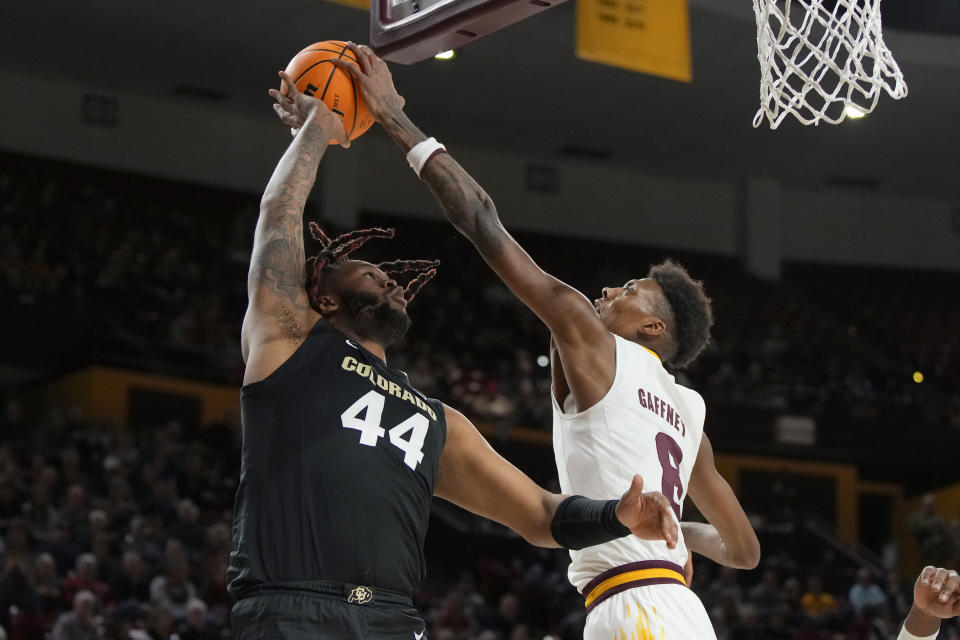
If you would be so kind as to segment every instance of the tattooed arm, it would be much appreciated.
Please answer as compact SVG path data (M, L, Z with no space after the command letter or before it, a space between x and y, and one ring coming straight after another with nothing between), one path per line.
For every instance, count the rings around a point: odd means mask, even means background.
M302 227L302 215L306 200L314 183L319 163L331 139L341 139L344 135L342 124L320 100L300 94L287 75L280 74L287 88L286 96L275 90L269 91L276 101L274 108L282 122L299 130L275 169L262 196L248 276L248 306L243 323L241 342L246 366L244 385L263 379L291 355L302 342L318 315L310 308L305 287L305 258Z
M421 177L440 204L447 218L459 232L472 242L484 259L516 296L549 327L556 341L568 381L581 410L596 403L609 389L615 374L615 343L613 337L600 320L592 303L579 292L541 269L502 225L493 201L480 186L450 155L440 154L431 159L422 170ZM387 66L368 47L349 45L359 60L360 67L345 59L336 60L337 65L353 74L370 111L404 153L427 138L402 111L403 100L397 93Z

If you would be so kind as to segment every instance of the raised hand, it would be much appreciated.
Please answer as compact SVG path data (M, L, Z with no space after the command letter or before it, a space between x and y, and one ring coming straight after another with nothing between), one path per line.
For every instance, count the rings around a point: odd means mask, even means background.
M395 111L402 110L405 103L404 98L398 94L393 82L392 75L385 62L380 58L367 45L358 45L351 42L347 46L356 56L359 66L349 59L341 58L331 59L332 63L349 73L355 78L363 99L369 111L378 122L382 123Z
M291 128L291 132L294 136L308 120L316 121L325 131L329 139L336 142L345 148L350 146L342 121L327 106L322 100L301 93L292 80L284 71L280 71L279 75L286 90L285 94L276 89L271 89L267 92L275 101L273 108L282 122Z
M914 591L914 606L926 615L941 619L951 618L960 615L960 576L957 571L928 566L923 569L915 584Z
M629 489L622 496L616 509L617 518L639 538L649 540L665 540L669 549L677 548L678 528L669 502L663 494L658 492L643 492L643 478L639 475L635 475Z

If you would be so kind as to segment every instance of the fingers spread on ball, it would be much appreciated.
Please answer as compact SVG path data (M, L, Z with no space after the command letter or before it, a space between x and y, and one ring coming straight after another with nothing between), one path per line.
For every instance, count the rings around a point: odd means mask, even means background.
M364 92L359 90L362 82L365 86L367 78L363 73L358 61L363 59L350 52L350 44L337 40L331 40L314 43L303 49L292 58L281 76L284 80L281 89L282 94L291 93L287 105L275 98L278 103L303 121L316 110L324 111L319 105L313 104L315 99L325 104L327 109L340 119L346 132L343 138L355 139L369 129L376 120L372 115L364 99ZM295 83L296 93L290 89Z
M353 76L358 78L362 77L363 73L359 67L351 60L342 58L333 58L329 61L336 66L348 72Z
M368 53L368 49L354 43L350 42L347 45L349 49L353 52L357 59L363 72L367 74L371 72L372 68L372 61Z
M268 94L275 100L276 104L285 109L287 109L293 105L293 99L288 95L283 94L278 90L272 88L268 90Z
M288 96L290 96L292 101L293 96L299 95L299 91L293 81L285 71L280 71L279 75L283 82L283 83L287 90Z

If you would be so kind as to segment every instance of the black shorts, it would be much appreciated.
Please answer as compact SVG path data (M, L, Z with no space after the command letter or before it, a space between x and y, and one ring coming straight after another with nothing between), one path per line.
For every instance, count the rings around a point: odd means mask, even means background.
M284 583L258 587L242 596L233 607L231 613L232 637L236 640L426 640L425 625L408 597L393 592L332 582L311 582L307 583Z

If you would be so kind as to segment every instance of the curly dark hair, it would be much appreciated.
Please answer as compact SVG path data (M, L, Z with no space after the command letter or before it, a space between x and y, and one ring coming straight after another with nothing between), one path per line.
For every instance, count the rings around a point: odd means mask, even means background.
M647 276L655 280L659 286L668 306L668 326L673 344L672 354L664 362L676 369L682 369L691 363L710 342L710 329L713 324L713 317L710 298L706 295L701 281L693 280L684 267L669 259L659 264L651 266Z
M329 288L330 278L326 277L337 264L347 260L352 252L358 249L368 240L374 238L393 238L395 229L372 228L347 232L331 240L315 222L309 222L309 228L312 238L321 244L322 249L317 255L307 259L307 281L305 286L311 307L320 314L318 300ZM413 272L414 276L403 288L405 298L409 304L426 283L436 275L436 267L440 264L438 260L413 259L415 260L394 260L375 265L393 278L397 274Z

